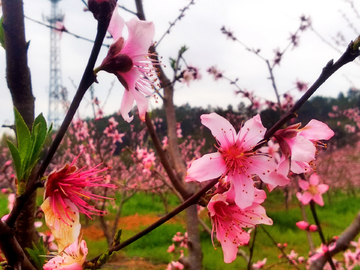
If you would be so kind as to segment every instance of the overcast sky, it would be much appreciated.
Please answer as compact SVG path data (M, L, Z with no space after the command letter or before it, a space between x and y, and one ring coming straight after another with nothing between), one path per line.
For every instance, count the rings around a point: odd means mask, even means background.
M350 25L359 25L359 18L352 8L349 1L341 0L223 0L196 0L180 21L172 28L170 33L159 45L157 50L167 68L166 72L171 78L172 72L168 61L169 57L175 57L181 46L185 45L190 48L185 55L187 63L199 68L203 78L199 81L191 83L190 87L184 84L176 84L175 102L178 106L187 103L194 106L219 106L226 107L229 103L235 107L242 99L234 94L235 87L224 81L215 81L206 73L206 69L215 64L228 77L233 79L238 78L238 82L241 87L250 91L254 91L255 95L275 100L265 62L246 50L240 44L228 39L221 33L220 28L224 26L232 31L236 37L251 48L260 49L263 57L273 61L274 50L278 48L282 49L288 44L290 35L298 28L301 15L310 16L313 28L326 40L343 51L346 47L336 45L335 40L339 34L343 35L346 45L360 33ZM337 59L341 54L323 42L311 29L300 34L299 46L287 52L280 66L274 69L275 79L281 94L293 88L297 79L310 84L315 81L324 65L331 59ZM31 71L33 90L36 101L36 114L42 112L47 116L48 105L50 29L26 19L26 38L31 41L29 49L29 66ZM70 99L75 94L75 87L79 82L93 44L63 33L61 44L63 85L68 89ZM147 20L154 21L156 30L155 41L160 39L172 21L180 14L179 10L188 4L189 0L143 0ZM81 0L61 0L58 6L65 15L65 27L71 32L93 40L96 33L96 23L91 14L83 11L84 5ZM346 92L351 86L360 87L360 64L350 64L335 74L317 93L319 95L336 97L340 91ZM104 111L108 114L118 111L124 89L113 75L100 72L98 78L99 84L95 85L95 94L101 102L107 101ZM13 120L11 98L7 87L5 75L5 51L0 48L0 91L1 95L0 124L11 124ZM25 15L39 21L50 14L50 0L24 0ZM81 106L80 114L83 118L92 112L89 105L90 98L88 94ZM135 11L134 0L119 0L118 3ZM120 13L126 20L130 19L133 15L121 9ZM106 55L107 50L104 46L98 61L98 65ZM114 80L115 84L108 99L109 90Z

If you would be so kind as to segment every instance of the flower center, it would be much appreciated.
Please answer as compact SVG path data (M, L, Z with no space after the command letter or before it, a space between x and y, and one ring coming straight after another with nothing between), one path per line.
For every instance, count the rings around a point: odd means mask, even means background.
M235 143L228 148L226 149L219 149L220 154L221 153L224 160L226 164L227 170L227 172L233 171L240 172L244 172L247 168L248 163L247 158L252 152L244 152L240 147L239 149Z
M317 186L311 185L310 185L308 189L308 192L312 194L313 195L319 194L318 193Z

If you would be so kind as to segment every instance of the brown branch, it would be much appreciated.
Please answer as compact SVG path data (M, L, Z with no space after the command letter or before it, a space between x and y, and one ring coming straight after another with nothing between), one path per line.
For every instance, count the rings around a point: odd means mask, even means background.
M23 0L3 0L2 2L4 35L5 39L6 65L6 73L7 83L11 93L14 105L22 116L29 129L31 129L34 118L34 98L31 87L30 71L28 67L27 58L28 43L26 42L25 33L23 7Z
M182 182L177 176L174 171L165 153L162 148L162 145L158 137L150 118L148 113L146 113L145 120L146 126L154 144L154 146L160 158L160 160L164 168L167 173L170 180L177 191L181 194L183 198L188 198L190 195L188 191L185 188Z
M195 1L193 0L191 0L189 4L182 9L179 11L181 11L179 15L174 21L170 23L169 27L166 31L157 42L155 46L155 48L157 47L167 34L169 34L171 29L176 23L179 20L183 17L185 12L191 5L195 4Z
M360 231L360 212L358 212L358 213L354 220L349 227L346 228L343 232L338 238L336 242L336 245L334 249L328 252L329 256L333 256L338 253L347 249L351 241L357 236ZM318 259L312 262L310 266L310 270L318 270L323 269L324 266L327 261L327 257L323 256Z
M6 260L7 258L7 263L15 269L32 270L37 270L30 262L15 237L13 232L11 228L6 225L3 221L0 221L0 250L4 253Z
M327 242L322 231L322 228L316 212L315 205L315 203L312 199L310 202L310 207L317 229L318 232L323 245L326 246L327 246L328 243ZM327 251L325 254L325 256L330 265L332 269L332 270L336 270L336 268L332 259L332 258Z
M58 28L44 23L31 18L26 16L23 17L31 21L36 23L54 30L54 31L58 31L64 33L66 33L76 38L84 40L89 42L94 43L95 41L78 35L68 31L67 29L63 28ZM102 44L102 46L109 47L111 46L107 44Z
M341 57L333 64L333 60L329 61L322 71L318 79L314 83L307 91L295 104L275 125L266 132L264 139L266 141L275 134L274 133L290 120L292 118L296 115L296 111L300 109L301 107L314 93L327 79L339 69L346 64L356 59L360 54L360 50L354 50L353 46L353 42L351 42L347 49Z

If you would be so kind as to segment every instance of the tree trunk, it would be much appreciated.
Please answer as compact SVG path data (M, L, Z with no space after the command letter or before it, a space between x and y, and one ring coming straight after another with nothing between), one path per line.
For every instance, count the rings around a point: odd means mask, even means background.
M23 4L23 0L2 0L3 18L3 24L5 40L6 58L7 69L6 69L7 83L11 93L14 106L15 106L24 119L30 130L34 120L34 98L31 87L30 72L27 63L27 54L28 44L25 39ZM31 247L31 243L37 240L37 235L34 224L36 205L36 192L34 192L19 216L16 222L16 229L15 234L17 239L22 247Z

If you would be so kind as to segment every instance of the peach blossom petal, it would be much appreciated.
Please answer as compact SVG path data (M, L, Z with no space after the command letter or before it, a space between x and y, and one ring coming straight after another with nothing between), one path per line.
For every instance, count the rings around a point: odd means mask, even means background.
M207 154L200 158L192 162L190 167L187 172L186 181L200 181L200 182L213 179L219 177L224 173L225 173L226 169L225 163L220 153L216 152L216 153Z
M212 134L222 147L227 147L230 145L234 144L237 137L236 132L234 128L230 123L230 122L223 117L215 113L210 113L212 114L205 114L201 115L201 123L208 128L209 128Z
M67 216L70 218L66 218L67 225L58 214L53 211L52 204L52 197L48 197L41 206L41 209L44 211L46 224L49 227L57 242L59 250L57 251L60 253L67 247L77 240L80 232L81 225L79 221L79 212L75 205L70 200L66 199L64 200L66 204L70 209L66 215L64 208L61 206L58 207L59 213L63 218ZM56 204L59 202L53 202Z

